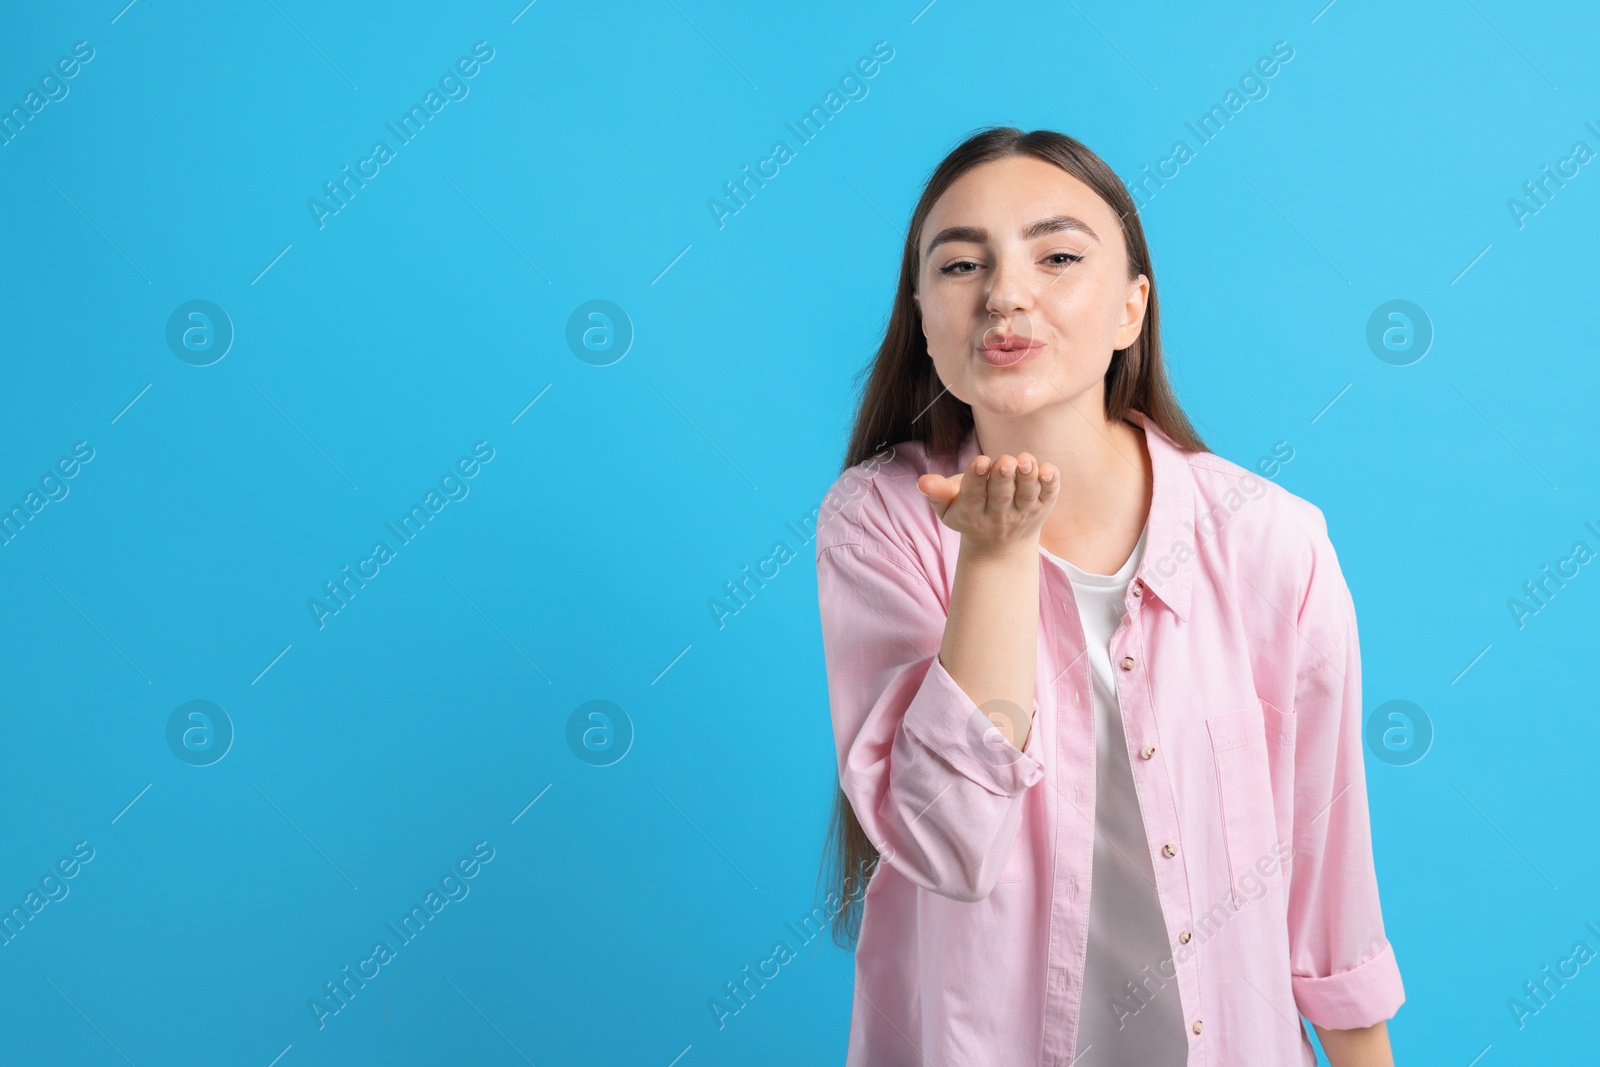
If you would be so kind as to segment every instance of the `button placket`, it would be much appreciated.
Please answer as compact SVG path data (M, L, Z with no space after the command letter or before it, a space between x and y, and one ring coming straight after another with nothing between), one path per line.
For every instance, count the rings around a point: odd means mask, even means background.
M1140 664L1134 655L1124 654L1119 660L1114 658L1123 638L1141 648L1138 634L1143 632L1141 626L1134 635L1125 635L1125 630L1136 627L1138 620L1137 601L1130 601L1123 625L1114 636L1111 650L1115 662L1127 676L1128 686L1117 684L1119 695L1133 688L1137 694L1131 694L1132 702L1124 698L1125 711L1134 702L1149 715L1153 729L1154 709L1149 704L1147 687L1135 680L1132 673ZM1195 996L1193 968L1198 966L1197 960L1191 958L1187 960L1188 967L1179 967L1177 975L1180 997ZM1156 745L1147 743L1137 750L1142 761L1152 760L1156 752ZM1175 858L1177 854L1177 843L1169 841L1162 845L1160 853L1167 858ZM1192 930L1186 926L1179 929L1178 944L1187 945L1192 941ZM1135 579L1132 592L1134 597L1142 597L1142 582ZM1201 1019L1195 1018L1191 1027L1194 1034L1200 1035L1202 1027ZM1158 779L1152 779L1152 788L1161 788L1155 784ZM1125 727L1131 724L1129 718L1124 717Z
M1079 977L1074 968L1079 956L1069 947L1077 921L1083 919L1080 881L1073 872L1074 856L1083 853L1082 847L1060 847L1054 850L1052 887L1065 883L1065 893L1052 893L1046 951L1047 964L1055 971L1046 991L1045 1017L1062 1023L1060 1035L1047 1034L1043 1051L1045 1062L1068 1067L1072 1053L1065 1025ZM1074 775L1070 793L1063 783L1054 791L1052 832L1058 844L1083 845L1075 839L1081 828L1077 820L1066 818L1062 813L1066 801L1082 809L1086 794L1093 795L1094 764L1091 758L1083 769L1085 778ZM1065 707L1065 689L1072 692L1072 707L1081 709L1092 704L1092 677L1081 655L1056 676L1057 708ZM1063 605L1060 624L1069 636L1075 629L1083 640L1068 579L1059 568L1051 566L1047 572L1050 592ZM1067 754L1067 730L1061 729L1056 736L1058 767L1072 766L1083 759L1081 753ZM1081 725L1082 719L1075 715L1072 721ZM1091 740L1094 720L1089 719ZM1093 752L1092 740L1087 751ZM1092 831L1088 844L1092 846Z

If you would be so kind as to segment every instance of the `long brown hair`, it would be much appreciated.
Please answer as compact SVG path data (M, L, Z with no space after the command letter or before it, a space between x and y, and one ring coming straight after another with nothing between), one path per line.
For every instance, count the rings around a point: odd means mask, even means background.
M969 137L948 154L932 172L915 207L904 246L898 285L885 335L872 362L855 377L871 372L858 406L841 474L891 443L918 441L934 454L954 455L975 423L970 406L944 390L929 356L914 295L920 265L919 250L925 221L936 201L958 178L973 167L1008 156L1027 155L1054 164L1094 190L1120 217L1131 279L1143 273L1151 283L1142 328L1134 344L1114 352L1104 379L1104 407L1107 420L1121 419L1130 409L1144 413L1183 450L1209 451L1178 404L1168 381L1159 338L1159 302L1149 251L1135 205L1119 177L1097 154L1075 139L1052 130L1023 131L1013 127L989 127ZM841 948L852 950L859 934L864 892L860 880L869 878L879 857L841 787L835 797L823 865L833 860L829 883L840 909L833 923L833 939Z

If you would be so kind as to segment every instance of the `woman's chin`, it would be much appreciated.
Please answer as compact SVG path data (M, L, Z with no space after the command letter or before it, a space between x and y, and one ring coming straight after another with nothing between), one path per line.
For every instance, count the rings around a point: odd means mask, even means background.
M1006 387L979 390L968 403L974 408L996 417L1015 418L1030 415L1048 406L1054 401L1060 400L1060 396L1046 385L1041 388L1038 384L1027 386L1020 383L1007 383Z

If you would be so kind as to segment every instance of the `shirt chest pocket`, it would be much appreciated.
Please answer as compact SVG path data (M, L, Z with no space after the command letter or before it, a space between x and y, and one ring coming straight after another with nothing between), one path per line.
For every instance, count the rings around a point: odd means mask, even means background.
M1261 700L1258 708L1214 716L1206 719L1218 788L1231 901L1235 909L1244 909L1270 897L1281 886L1287 874L1288 842L1279 838L1279 824L1288 825L1288 811L1280 821L1274 793L1274 772L1287 789L1292 757L1295 720L1292 713L1286 713Z

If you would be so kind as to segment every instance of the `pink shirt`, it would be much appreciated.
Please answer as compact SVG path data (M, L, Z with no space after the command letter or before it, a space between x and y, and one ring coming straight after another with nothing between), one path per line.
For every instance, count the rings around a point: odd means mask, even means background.
M1384 931L1370 839L1363 757L1360 656L1354 607L1319 508L1213 453L1184 453L1140 412L1127 419L1146 433L1154 480L1146 543L1109 648L1163 921L1166 953L1128 977L1125 1014L1176 994L1187 1034L1189 1067L1314 1067L1315 1058L1299 1014L1327 1029L1361 1028L1392 1017L1405 998L1397 963ZM938 660L960 540L915 487L919 474L964 471L979 449L971 433L955 460L939 460L911 441L841 474L825 501L816 543L822 630L841 786L881 859L867 888L856 957L848 1067L1070 1065L1083 1010L1082 996L1095 835L1096 755L1087 649L1068 578L1040 549L1040 607L1034 724L1022 752L1005 742Z

